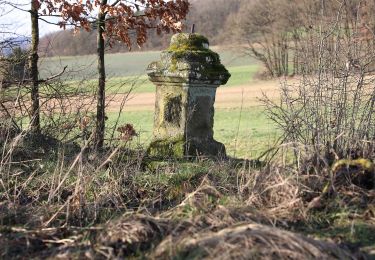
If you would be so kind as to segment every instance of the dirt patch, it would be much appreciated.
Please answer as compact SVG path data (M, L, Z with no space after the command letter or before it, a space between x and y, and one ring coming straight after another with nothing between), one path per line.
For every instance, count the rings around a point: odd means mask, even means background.
M272 81L258 81L247 85L232 87L227 87L223 86L217 89L215 108L234 108L242 106L244 107L249 107L261 105L260 99L265 92L271 99L277 99L279 96L279 82L274 80ZM137 93L128 95L125 107L125 111L154 110L155 102L155 93ZM107 99L112 101L109 104L108 111L115 112L119 110L122 100L127 97L123 94L109 95Z

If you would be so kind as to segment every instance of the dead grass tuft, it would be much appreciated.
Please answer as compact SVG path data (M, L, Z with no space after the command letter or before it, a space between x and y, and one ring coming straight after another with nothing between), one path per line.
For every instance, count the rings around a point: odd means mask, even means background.
M98 236L97 243L97 248L101 248L101 255L103 251L107 251L106 256L117 257L124 257L142 252L151 248L161 240L170 230L172 221L168 219L156 218L149 216L139 214L135 214L127 217L123 217L106 225Z
M174 241L173 243L161 244L152 255L152 258L157 259L175 257L183 259L262 259L316 259L320 258L325 259L356 259L355 256L333 244L317 241L300 235L285 231L276 228L254 223L240 225L224 228L217 232L202 230L192 234L183 237L178 241Z

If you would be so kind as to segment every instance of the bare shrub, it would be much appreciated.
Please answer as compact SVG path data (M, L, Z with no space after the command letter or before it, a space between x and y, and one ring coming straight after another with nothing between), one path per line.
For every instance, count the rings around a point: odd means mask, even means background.
M60 74L40 81L40 92L41 136L30 136L30 99L28 95L29 89L28 81L20 82L12 82L9 88L3 90L0 104L1 126L1 140L2 148L0 158L0 205L5 209L0 216L0 223L12 225L14 221L21 225L26 225L30 227L44 227L68 225L84 226L92 223L104 221L125 210L128 202L134 200L127 192L132 193L132 188L124 189L123 185L134 175L140 171L142 159L144 155L142 150L129 150L130 140L136 133L131 124L120 127L123 123L119 117L136 82L125 81L118 83L111 88L121 89L126 85L131 86L129 91L121 93L118 118L112 128L112 133L108 133L108 147L100 153L94 153L89 149L92 143L95 126L95 120L91 112L95 106L95 95L92 91L91 82L85 78L80 81L60 81ZM108 96L107 106L112 102L117 93ZM115 132L118 127L121 131Z
M310 68L311 70L302 76L299 82L295 84L285 82L280 89L281 99L279 103L264 96L263 100L269 116L283 132L283 144L291 144L295 160L304 163L309 162L315 165L330 165L336 159L344 157L374 157L374 145L375 127L373 115L375 97L374 78L371 69L375 61L373 45L374 35L369 38L368 33L365 41L362 37L363 24L361 19L363 13L359 3L357 10L351 6L351 10L357 11L357 20L350 20L353 14L349 14L347 1L343 1L335 18L324 19L325 10L322 6L318 29L313 36L314 47L305 49L306 61L310 52L314 51L317 62L316 68Z
M256 80L268 80L272 79L272 75L266 70L262 68L261 68L257 71L256 72L253 77Z

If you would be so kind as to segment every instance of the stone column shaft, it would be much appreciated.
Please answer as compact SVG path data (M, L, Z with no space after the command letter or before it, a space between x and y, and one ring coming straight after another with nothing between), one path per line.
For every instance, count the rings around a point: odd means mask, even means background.
M225 155L225 146L213 139L214 107L216 88L226 83L230 76L228 72L220 62L219 56L208 48L208 40L202 36L195 34L177 34L172 39L170 48L162 53L160 61L151 63L148 68L149 79L156 85L156 97L153 141L148 150L150 156L183 158L193 156L214 156Z

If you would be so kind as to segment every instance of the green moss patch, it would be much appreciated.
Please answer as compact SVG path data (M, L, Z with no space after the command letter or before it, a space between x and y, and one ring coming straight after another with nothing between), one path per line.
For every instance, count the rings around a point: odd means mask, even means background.
M176 34L172 39L170 47L165 51L171 59L168 68L169 71L174 72L181 70L181 67L184 67L184 63L189 63L193 71L200 73L203 78L215 78L220 76L224 78L223 83L224 85L230 77L230 73L228 71L221 63L219 55L208 48L209 44L208 40L204 36L197 34Z
M190 34L182 33L174 36L173 37L171 41L171 44L168 50L173 51L181 51L186 50L184 51L191 50L197 50L208 49L209 43L208 39L205 37L199 34Z
M185 152L185 138L182 136L178 136L180 137L171 138L163 140L156 140L151 143L148 148L147 153L148 155L152 157L163 158L184 158Z

